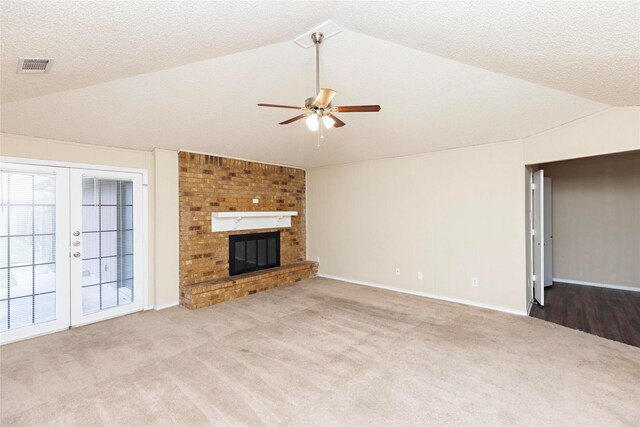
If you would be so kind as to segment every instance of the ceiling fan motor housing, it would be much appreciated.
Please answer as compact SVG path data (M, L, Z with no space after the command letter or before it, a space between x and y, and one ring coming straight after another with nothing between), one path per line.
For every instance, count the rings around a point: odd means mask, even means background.
M315 104L317 98L315 97L310 97L305 100L305 108L309 110L311 112L317 114L321 116L329 114L330 110L332 107L331 103L327 105L327 106L323 108L319 107Z
M311 34L311 38L314 43L315 44L321 44L324 38L324 34L321 32L315 32Z

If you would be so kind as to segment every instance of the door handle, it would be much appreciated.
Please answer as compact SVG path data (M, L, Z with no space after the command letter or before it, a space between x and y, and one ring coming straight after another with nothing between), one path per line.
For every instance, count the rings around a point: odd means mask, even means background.
M74 240L73 245L77 247L78 246L80 245L80 241L75 241Z
M78 231L74 231L73 234L73 236L77 236L76 237L80 235L80 232Z
M75 252L74 251L73 256L77 258L81 256L81 253L79 252Z

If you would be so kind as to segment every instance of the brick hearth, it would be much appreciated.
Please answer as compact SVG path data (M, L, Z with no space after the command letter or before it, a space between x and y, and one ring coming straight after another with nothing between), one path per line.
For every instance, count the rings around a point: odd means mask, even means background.
M180 298L180 304L190 309L197 309L277 287L297 282L317 275L318 262L305 261L290 265L239 275L181 287Z

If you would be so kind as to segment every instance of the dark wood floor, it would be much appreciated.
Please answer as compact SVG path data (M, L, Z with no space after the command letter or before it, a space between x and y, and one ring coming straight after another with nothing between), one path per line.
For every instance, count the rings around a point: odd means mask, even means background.
M535 303L529 315L537 318L634 346L640 347L640 292L634 292L554 282L552 286L545 288L545 306L541 307Z

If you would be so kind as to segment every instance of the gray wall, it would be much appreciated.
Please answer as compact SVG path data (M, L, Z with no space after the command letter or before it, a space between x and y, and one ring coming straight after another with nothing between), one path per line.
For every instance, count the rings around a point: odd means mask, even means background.
M553 228L554 244L553 248L554 278L558 278L640 288L640 151L559 162L542 165L546 175L553 178Z

